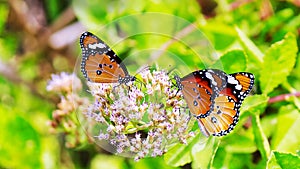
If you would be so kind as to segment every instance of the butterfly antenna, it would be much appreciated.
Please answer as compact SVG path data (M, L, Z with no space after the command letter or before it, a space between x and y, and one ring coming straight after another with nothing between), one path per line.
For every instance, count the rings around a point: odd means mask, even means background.
M137 70L137 72L135 76L138 74L139 74L144 71L148 70L152 67L148 65L144 66L146 65L142 66Z

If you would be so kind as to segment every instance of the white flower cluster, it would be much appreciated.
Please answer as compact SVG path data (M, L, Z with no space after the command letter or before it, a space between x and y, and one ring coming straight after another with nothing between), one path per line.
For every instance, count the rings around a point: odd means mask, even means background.
M50 91L58 93L60 97L60 101L57 105L57 109L52 112L52 120L47 122L49 126L51 132L64 132L66 136L66 147L76 147L81 143L86 141L88 139L81 139L84 137L80 137L80 127L77 120L75 112L79 109L83 107L83 105L90 105L88 98L81 97L76 93L82 90L82 85L80 79L74 74L70 74L63 72L57 75L53 74L51 79L48 83L46 89Z
M188 137L194 136L193 132L189 132L190 116L186 113L186 109L182 109L184 102L181 96L181 92L176 88L172 87L171 81L168 75L165 71L154 71L146 70L140 73L141 79L134 82L134 84L114 84L94 83L88 82L89 89L95 100L93 104L88 106L84 112L85 116L93 122L88 124L95 127L101 126L99 130L94 134L96 139L103 140L109 142L112 146L116 147L116 153L129 153L134 154L136 160L149 156L155 157L161 155L167 151L167 146L177 141L185 144Z
M82 85L80 79L74 74L69 74L65 72L62 72L62 73L58 75L54 74L51 75L51 79L48 83L46 89L48 90L46 91L59 92L67 92L78 91L82 89Z

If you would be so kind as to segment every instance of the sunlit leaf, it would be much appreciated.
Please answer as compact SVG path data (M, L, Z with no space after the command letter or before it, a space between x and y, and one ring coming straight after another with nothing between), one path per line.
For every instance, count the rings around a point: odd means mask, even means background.
M123 169L125 167L124 158L116 156L104 155L98 155L94 157L91 162L91 169L105 168L116 169Z
M257 149L256 145L255 144L253 136L244 134L243 133L239 133L236 131L237 133L235 134L229 135L222 139L221 144L220 146L225 148L226 152L235 153L252 153L256 151ZM240 141L235 141L238 139Z
M284 82L291 71L295 63L296 59L296 54L298 50L297 48L297 44L295 36L292 34L287 34L283 40L272 45L268 51L266 52L263 65L259 79L263 93L267 94L269 93L276 87L280 84Z
M278 122L276 127L276 131L274 134L271 145L273 150L274 149L279 151L290 152L294 152L299 149L300 141L300 132L299 128L300 120L300 114L298 110L293 106L292 105L288 105L280 108L278 118Z
M215 154L218 148L220 141L220 140L213 138L215 137L210 137L206 143L207 144L198 143L194 144L191 150L192 160L193 158L192 167L194 169L200 168L198 169L207 168L211 168Z
M247 97L246 98L243 103L241 109L241 113L246 112L246 111L251 113L254 114L257 112L263 112L267 104L269 97L268 97L264 95L260 95L256 94L257 95L251 95Z
M188 145L178 144L176 145L171 149L164 155L164 158L167 164L171 166L182 166L186 164L191 162L192 161L192 157L191 156L190 151L194 143L198 141L196 140L199 139L199 136L196 136Z
M211 165L214 154L217 147L216 144L217 144L214 137L206 138L200 133L201 134L198 134L193 138L189 140L188 145L178 144L176 145L164 155L165 160L168 165L175 166L182 166L193 161L193 166L199 166L206 167Z
M131 165L131 169L158 169L156 168L165 169L178 169L181 167L173 167L169 165L166 164L163 157L158 157L154 158L148 158L142 159L136 162L136 161L131 160L129 161Z
M289 153L278 152L276 151L272 151L272 153L267 163L267 169L281 169L292 168L296 168L294 169L300 168L300 157L297 155Z
M247 59L245 53L241 50L233 50L226 53L222 56L221 56L220 60L222 65L221 65L222 67L220 68L219 65L213 65L212 68L220 69L223 69L226 73L231 74L229 73L241 72L246 71Z

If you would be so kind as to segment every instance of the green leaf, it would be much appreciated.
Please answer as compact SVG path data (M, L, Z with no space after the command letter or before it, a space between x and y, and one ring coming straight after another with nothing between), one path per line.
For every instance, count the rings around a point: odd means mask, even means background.
M260 122L259 115L252 115L252 119L253 133L255 137L255 142L257 146L258 150L259 150L263 160L266 162L270 154L270 146L268 140L263 131Z
M211 168L212 164L213 164L213 160L219 145L220 141L221 140L218 140L213 137L209 137L208 141L204 144L200 142L197 143L193 145L193 147L191 150L192 160L193 158L192 164L192 168L194 169L201 168L199 169L206 168Z
M300 132L299 128L300 120L300 114L296 108L292 105L288 105L286 106L282 106L279 111L277 127L272 140L272 145L271 143L272 149L274 149L279 151L292 152L296 152L300 147L299 148L300 142Z
M300 157L297 155L289 153L278 152L276 151L272 151L272 153L268 161L266 169L296 169L300 168Z
M204 137L201 133L199 134L198 134L193 138L188 141L188 145L181 144L177 144L164 155L165 160L168 165L177 167L178 166L182 166L188 163L193 163L192 166L197 167L206 168L210 166L212 162L214 155L219 143L215 141L216 137L210 137L208 138Z
M253 95L246 97L246 98L243 103L241 109L241 111L242 113L248 111L246 112L251 112L249 113L254 114L258 112L264 112L265 108L267 105L267 104L269 97L268 97L265 95L259 95L255 94L257 95Z
M221 56L220 60L222 65L216 64L211 67L214 68L220 69L220 66L222 66L222 68L225 72L229 74L230 73L234 73L238 71L239 72L246 71L247 59L245 53L241 50L233 50L226 53L222 56Z
M164 157L157 157L155 158L148 158L140 159L140 160L136 162L137 161L131 160L129 161L130 165L129 169L158 169L156 168L163 169L173 169L177 168L179 169L179 167L172 167L166 164L163 158ZM99 168L98 166L97 168ZM108 168L110 168L109 166ZM123 168L125 168L124 166Z
M271 46L268 50L265 55L264 60L259 79L261 84L261 88L263 92L263 93L267 94L271 92L276 87L280 84L284 82L291 71L295 63L296 59L296 54L298 50L297 45L296 37L292 34L287 34L283 40L276 43Z
M172 148L165 154L164 155L164 159L168 165L176 167L178 166L182 166L186 164L191 162L192 160L192 158L190 154L190 151L194 142L197 142L197 139L199 139L199 133L197 136L192 139L191 143L187 145L181 144L177 144Z
M249 153L233 153L226 151L221 146L219 147L214 159L213 168L219 169L220 168L253 168L254 165L252 163L253 158L251 154Z
M247 133L244 133L236 132L236 134L229 135L224 137L222 140L220 147L224 147L227 153L252 153L256 151L257 150L256 145L255 145L253 136ZM235 141L238 140L240 141Z
M124 160L125 159L118 156L114 156L101 154L96 156L95 156L91 162L91 169L107 168L114 169L121 169L125 167Z
M227 24L213 20L207 20L209 21L204 24L200 25L201 28L209 38L213 44L214 48L217 50L225 50L235 41L236 33L236 32L233 27Z

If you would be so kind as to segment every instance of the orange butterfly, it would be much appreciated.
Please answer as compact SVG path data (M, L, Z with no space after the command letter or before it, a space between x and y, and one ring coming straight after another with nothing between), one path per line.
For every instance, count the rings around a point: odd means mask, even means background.
M239 109L242 103L245 98L250 92L253 87L254 83L254 75L250 73L244 72L229 74L229 75L224 72L220 70L214 69L205 69L196 71L182 78L175 76L175 78L178 89L182 91L183 96L186 101L191 113L198 119L199 128L205 136L213 135L214 136L222 136L227 134L231 132L237 123L239 119Z
M88 81L100 83L127 83L136 79L134 76L129 75L126 67L121 60L109 46L96 36L89 32L84 32L80 38L80 44L82 51L82 55L81 70L84 76Z

